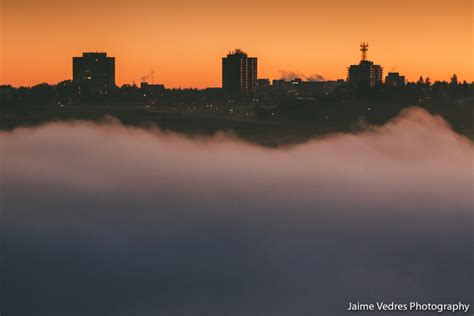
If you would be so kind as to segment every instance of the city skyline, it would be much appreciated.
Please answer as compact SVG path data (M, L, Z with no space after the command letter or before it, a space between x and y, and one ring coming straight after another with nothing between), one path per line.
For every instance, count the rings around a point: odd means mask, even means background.
M250 57L242 49L235 49L222 58L222 92L228 97L240 99L256 96L260 81L261 88L271 85L269 78L258 78L257 57ZM106 94L111 89L115 87L115 57L108 56L106 52L83 52L81 56L72 57L73 73L72 82L80 86L79 93L93 93ZM383 67L368 59L369 42L360 43L361 58L359 64L349 65L346 82L350 87L367 86L374 87L385 83L392 87L405 85L405 77L396 72L389 72L384 83L383 76ZM305 81L310 82L328 82L321 76L317 78L310 78L298 77L290 79L292 84ZM140 86L158 86L165 88L162 84L153 84L153 71L150 75L142 77ZM278 83L288 82L288 78L272 81ZM147 79L151 79L151 85ZM341 79L336 82L345 81Z
M384 77L396 75L391 80L397 80L398 76L404 72L390 71L384 72L384 68L380 65L375 65L367 56L368 46L368 42L361 42L360 47L362 54L359 62L346 67L346 76L341 78L326 78L319 74L307 76L305 74L293 72L282 72L281 76L277 78L266 78L261 76L257 76L256 65L257 57L247 58L256 62L251 71L255 71L252 86L248 88L255 93L257 80L269 80L278 81L283 80L290 81L294 80L313 81L346 81L352 85L357 85L357 81L366 81L372 86L379 84L385 83ZM141 83L149 84L150 83L166 86L163 82L157 82L153 80L155 69L150 70L150 72L140 78L138 82L134 81L131 83L126 82L119 84L115 84L116 77L115 62L115 57L108 56L109 52L103 51L87 52L83 51L81 57L75 56L72 57L72 69L70 78L63 79L57 82L53 83L42 81L35 84L29 85L30 87L39 84L45 83L53 85L66 81L74 81L78 82L79 78L78 75L80 71L82 78L85 74L79 68L78 62L85 58L96 58L93 56L99 56L113 61L112 68L111 86L120 86L129 84L138 85ZM172 89L177 88L191 89L208 88L221 88L225 89L224 61L237 54L243 54L246 58L247 54L243 50L237 48L228 52L227 57L221 57L221 82L217 86L191 87L167 87ZM427 76L426 78L432 82L439 81L449 81L454 76L461 81L470 82L453 73L448 80L434 80ZM359 68L368 65L372 65L362 72L367 72L367 78L355 73ZM374 80L369 73L374 73L373 66L378 70L375 70L376 76ZM8 82L2 82L0 85L12 85ZM411 81L407 80L406 82L417 82L419 78ZM405 76L401 76L402 79L405 83ZM367 45L363 53L363 45ZM246 81L238 83L241 84L247 84ZM243 95L250 95L246 91ZM83 79L93 79L84 77ZM103 78L105 81L110 79Z
M244 1L236 4L225 1L146 1L70 1L66 3L53 0L34 1L28 0L13 1L3 0L1 7L2 47L0 80L2 84L22 85L29 86L43 82L54 84L65 79L73 79L69 56L76 56L85 51L105 51L117 58L117 85L136 82L154 70L154 82L173 88L200 88L221 86L221 66L219 61L230 49L241 48L259 58L259 77L277 79L292 73L309 77L320 74L327 80L346 79L347 66L359 61L359 52L353 48L366 39L371 45L370 59L384 66L385 73L395 71L405 74L407 81L416 81L420 76L430 77L432 81L448 80L455 72L460 80L473 81L472 40L472 2L461 0L448 2L423 0L411 2L401 0L390 3L379 3L372 1L360 1L356 4L341 0L330 3L326 1L296 1L292 5L279 1ZM231 20L243 15L245 23L235 23Z

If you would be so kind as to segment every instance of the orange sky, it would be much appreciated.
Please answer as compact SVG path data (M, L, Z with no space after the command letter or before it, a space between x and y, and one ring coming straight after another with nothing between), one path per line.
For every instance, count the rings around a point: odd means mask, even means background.
M72 77L71 56L80 56L83 51L105 51L116 58L117 84L137 82L154 68L154 81L163 83L168 87L201 87L221 85L221 59L230 49L241 48L252 56L258 57L258 76L274 79L280 77L283 71L290 71L307 75L320 74L329 79L345 78L347 65L359 62L359 42L369 40L369 59L384 66L384 71L398 71L415 81L420 75L437 80L448 80L454 72L462 80L473 81L473 0L298 0L289 1L277 0L80 0L0 0L1 18L0 80L1 84L30 85L42 82L55 83Z

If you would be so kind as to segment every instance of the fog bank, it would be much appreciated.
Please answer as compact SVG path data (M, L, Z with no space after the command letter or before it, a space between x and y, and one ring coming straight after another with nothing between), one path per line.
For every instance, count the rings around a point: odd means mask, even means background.
M99 124L87 122L52 123L36 128L22 128L0 133L0 145L2 169L0 198L2 210L0 233L3 251L0 313L10 315L345 315L348 302L406 301L415 300L438 303L459 302L474 303L473 280L473 144L450 129L442 119L414 107L387 124L358 134L337 134L291 147L271 149L249 144L227 134L191 138L158 130L126 127L112 120Z

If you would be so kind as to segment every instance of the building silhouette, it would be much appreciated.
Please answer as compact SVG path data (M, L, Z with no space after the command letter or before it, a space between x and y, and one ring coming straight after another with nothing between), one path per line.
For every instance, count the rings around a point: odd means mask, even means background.
M141 82L140 87L143 90L150 92L157 92L161 93L165 91L166 89L164 85L162 84L151 84L147 82Z
M222 82L223 90L226 96L234 98L246 98L254 96L256 94L257 84L257 58L253 57L248 57L246 53L238 49L233 52L230 52L227 56L222 58Z
M389 72L385 78L385 85L389 87L401 87L405 86L405 77L400 75L398 72Z
M361 55L361 62L357 65L353 65L349 66L348 71L348 81L350 85L355 86L373 86L378 85L382 83L383 73L383 68L379 65L377 65L367 59L368 43L361 43L360 47Z
M84 52L82 57L73 57L73 81L79 85L81 94L106 94L111 89L115 87L115 57L107 57L107 53L101 52Z

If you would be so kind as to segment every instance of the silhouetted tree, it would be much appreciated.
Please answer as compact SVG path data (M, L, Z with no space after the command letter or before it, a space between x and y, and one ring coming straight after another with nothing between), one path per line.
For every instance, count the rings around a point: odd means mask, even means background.
M53 87L46 83L42 83L40 84L32 87L30 91L31 96L31 100L33 104L41 105L45 105L54 102L55 92Z
M418 87L419 86L423 86L424 82L424 80L422 76L420 76L418 81L417 82Z
M431 80L428 76L425 80L425 86L427 86L429 88L431 85Z
M456 75L457 74L453 74L452 78L451 76L450 85L453 86L457 86L458 84L458 79Z
M70 80L64 80L66 81L59 82L56 87L57 91L57 98L59 102L65 102L63 103L72 102L79 99L78 92L78 85Z

